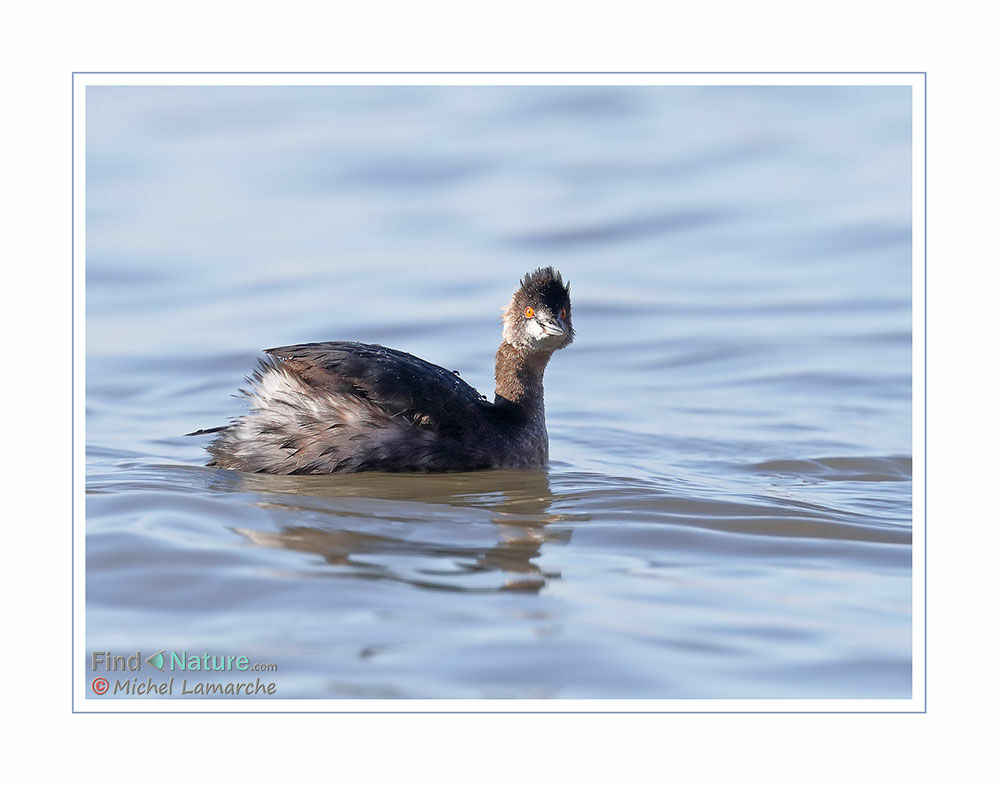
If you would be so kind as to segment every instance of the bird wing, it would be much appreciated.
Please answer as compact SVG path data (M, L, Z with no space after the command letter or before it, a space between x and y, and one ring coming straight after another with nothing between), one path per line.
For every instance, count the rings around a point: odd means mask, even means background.
M473 388L452 372L404 352L380 346L353 342L321 342L273 348L264 351L278 359L309 385L326 391L364 397L391 416L402 416L418 426L434 429L446 435L460 438L468 428L478 426L482 421L484 410L492 406Z

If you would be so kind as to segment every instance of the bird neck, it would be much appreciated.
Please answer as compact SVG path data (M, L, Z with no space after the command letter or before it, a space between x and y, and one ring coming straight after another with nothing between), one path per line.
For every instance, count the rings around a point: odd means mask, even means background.
M530 352L504 341L497 350L495 371L496 391L495 402L499 404L508 403L521 408L528 417L539 412L543 415L544 407L543 375L551 356L551 352Z

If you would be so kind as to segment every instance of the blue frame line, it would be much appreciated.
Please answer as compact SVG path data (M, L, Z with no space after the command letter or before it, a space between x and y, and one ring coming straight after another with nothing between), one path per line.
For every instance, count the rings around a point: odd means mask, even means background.
M71 710L73 714L229 714L416 714L657 714L767 714L842 715L847 714L903 715L927 714L928 710L928 609L927 576L928 530L927 492L928 470L928 384L927 348L928 328L928 252L927 247L928 191L927 165L928 161L928 97L926 71L286 71L72 71L71 76L71 233L70 237L71 353L71 566L71 655L70 660ZM924 178L923 189L923 264L924 276L923 309L924 322L923 339L924 360L923 388L924 454L923 475L924 551L923 558L924 598L923 611L924 617L923 706L921 710L611 710L488 710L476 711L454 710L264 710L81 710L76 708L75 677L75 531L76 519L75 476L75 161L75 84L77 76L93 75L241 75L569 75L827 75L922 75L924 120L923 137Z
M769 75L924 75L924 84L926 72L922 71L73 71L73 75L232 75L240 74L253 75L533 75L566 75L570 74L591 75Z

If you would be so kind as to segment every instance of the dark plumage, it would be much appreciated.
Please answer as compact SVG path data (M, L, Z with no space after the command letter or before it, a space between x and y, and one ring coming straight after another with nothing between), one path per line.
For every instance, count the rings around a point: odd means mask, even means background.
M285 474L323 474L374 470L424 472L540 467L548 462L548 442L544 416L542 375L553 352L571 343L573 336L569 290L558 272L547 266L526 275L503 312L503 340L496 354L496 395L492 403L452 372L406 353L376 345L347 342L322 342L269 349L249 381L250 412L224 427L196 431L192 434L220 433L207 449L213 458L209 465L245 471Z

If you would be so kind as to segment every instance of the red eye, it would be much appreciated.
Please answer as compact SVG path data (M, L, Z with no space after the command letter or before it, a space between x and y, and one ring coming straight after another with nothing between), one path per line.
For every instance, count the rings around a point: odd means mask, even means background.
M560 319L565 320L567 315L567 312L565 308L563 308L560 313Z
M534 309L530 307L527 307L524 312L524 316L527 318L533 318L535 315Z

